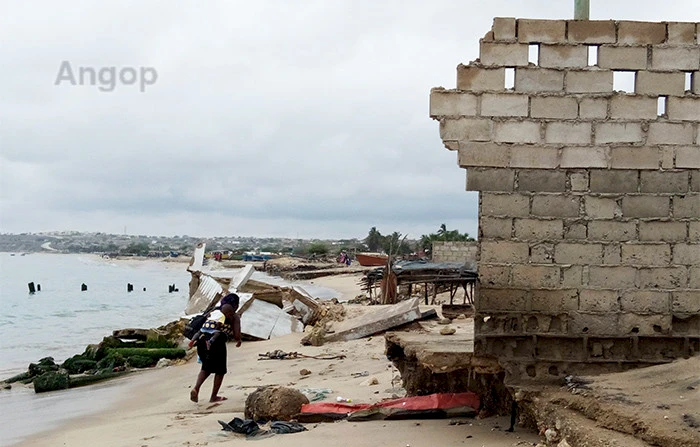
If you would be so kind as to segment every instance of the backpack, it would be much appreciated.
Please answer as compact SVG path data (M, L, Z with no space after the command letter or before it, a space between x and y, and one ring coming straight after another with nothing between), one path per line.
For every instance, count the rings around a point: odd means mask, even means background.
M185 327L183 331L183 335L187 338L191 340L195 335L202 327L209 317L210 312L205 312L195 316L189 320Z

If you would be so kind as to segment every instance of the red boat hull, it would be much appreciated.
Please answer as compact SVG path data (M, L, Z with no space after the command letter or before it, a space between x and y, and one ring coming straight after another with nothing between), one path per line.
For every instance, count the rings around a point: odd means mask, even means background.
M363 254L357 253L356 258L361 266L382 266L386 265L389 256L381 255L375 255Z

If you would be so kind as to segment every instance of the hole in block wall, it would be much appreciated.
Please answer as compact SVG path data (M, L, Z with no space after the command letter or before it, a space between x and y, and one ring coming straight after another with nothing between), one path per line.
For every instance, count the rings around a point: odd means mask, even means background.
M539 65L539 45L535 44L531 45L529 45L528 62L537 65Z
M515 68L505 68L505 88L508 89L513 89L515 85Z
M636 72L630 71L613 71L613 91L620 91L628 93L633 93L635 85L635 78Z
M598 62L598 51L599 47L591 45L592 46L588 46L588 66L596 66Z
M686 72L685 75L685 89L686 91L690 91L692 88L692 76L693 76L691 72Z
M663 96L659 96L661 97L658 97L657 108L657 112L658 116L665 116L666 114L666 109L667 97Z

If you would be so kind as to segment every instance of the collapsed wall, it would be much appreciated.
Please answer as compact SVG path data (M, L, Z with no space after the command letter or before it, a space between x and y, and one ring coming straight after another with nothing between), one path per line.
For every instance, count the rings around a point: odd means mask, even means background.
M440 135L447 149L458 151L459 166L467 169L467 190L479 191L479 287L476 305L475 353L497 356L512 378L556 378L574 371L615 369L622 366L659 363L700 352L700 52L698 23L650 23L619 21L571 21L495 18L492 30L480 41L480 58L457 68L457 89L436 88L431 91L430 116L440 121ZM634 90L628 93L612 90L617 76L634 76ZM506 82L512 75L515 84L506 89ZM535 52L538 60L529 62Z

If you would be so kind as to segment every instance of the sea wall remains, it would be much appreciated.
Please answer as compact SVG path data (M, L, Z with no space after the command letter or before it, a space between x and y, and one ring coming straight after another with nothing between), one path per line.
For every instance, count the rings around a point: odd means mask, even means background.
M700 54L699 23L550 20L496 18L490 31L481 39L479 59L457 67L456 89L434 88L430 96L430 116L439 121L440 135L446 148L457 153L460 167L467 169L466 190L479 191L479 283L476 305L475 349L477 354L497 356L513 379L554 379L575 371L604 371L645 364L661 363L700 352ZM628 91L619 91L618 80L628 78Z

